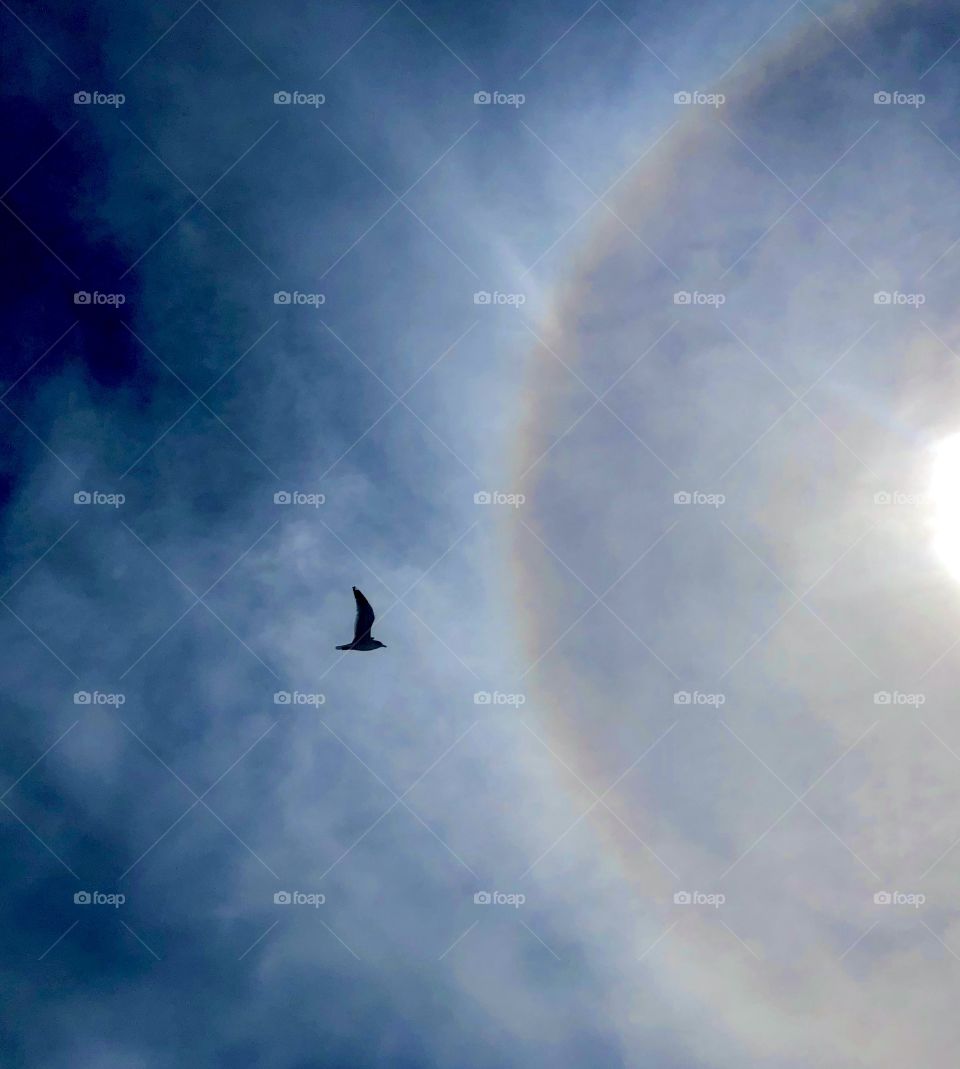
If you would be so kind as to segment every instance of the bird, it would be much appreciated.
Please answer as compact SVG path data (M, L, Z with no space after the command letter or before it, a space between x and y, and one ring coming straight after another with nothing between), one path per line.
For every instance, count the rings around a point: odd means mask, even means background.
M372 638L371 631L375 616L374 612L369 602L360 590L354 586L353 591L357 608L353 641L349 644L336 646L336 650L349 651L370 651L386 647L386 644Z

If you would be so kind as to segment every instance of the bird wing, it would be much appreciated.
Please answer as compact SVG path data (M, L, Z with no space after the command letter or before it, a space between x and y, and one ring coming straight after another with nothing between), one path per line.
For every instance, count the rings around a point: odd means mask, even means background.
M373 609L359 588L353 587L357 607L354 642L369 637L375 617Z

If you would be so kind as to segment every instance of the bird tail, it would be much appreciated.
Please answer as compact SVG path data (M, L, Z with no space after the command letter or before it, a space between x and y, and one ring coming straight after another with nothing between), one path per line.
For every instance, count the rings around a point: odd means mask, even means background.
M339 645L335 647L338 650L349 650L351 647L348 645Z

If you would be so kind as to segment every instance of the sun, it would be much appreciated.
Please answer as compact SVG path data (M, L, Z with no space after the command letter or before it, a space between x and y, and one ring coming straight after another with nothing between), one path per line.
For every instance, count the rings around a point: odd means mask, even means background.
M933 547L954 578L960 580L960 433L944 439L935 446L929 492L933 513Z

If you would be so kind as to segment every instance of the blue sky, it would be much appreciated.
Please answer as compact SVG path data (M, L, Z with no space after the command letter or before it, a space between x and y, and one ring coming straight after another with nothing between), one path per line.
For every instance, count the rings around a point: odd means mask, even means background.
M4 1064L22 1066L629 1066L945 1065L958 1039L947 999L957 967L958 736L952 718L960 615L955 575L932 545L957 534L928 490L933 446L960 429L956 314L959 20L933 3L613 5L217 5L182 3L53 11L35 4L5 4L4 320L2 495L5 711L2 773ZM382 652L340 655L333 647L350 639L353 583L373 601Z

